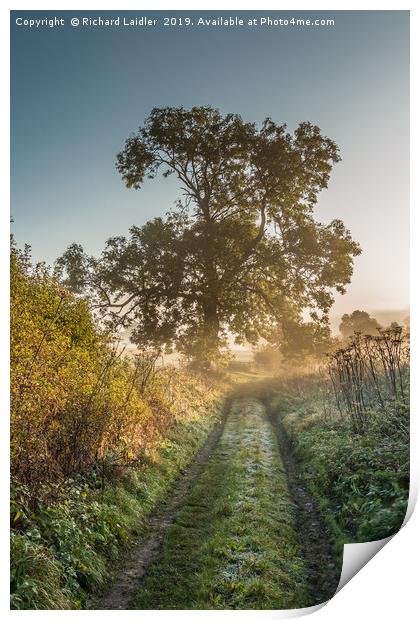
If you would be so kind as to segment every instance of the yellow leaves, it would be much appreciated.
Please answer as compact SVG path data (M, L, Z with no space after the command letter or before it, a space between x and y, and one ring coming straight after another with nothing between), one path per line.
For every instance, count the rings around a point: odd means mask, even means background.
M169 429L178 422L199 419L203 414L205 406L216 397L204 381L175 369L160 369L150 379L144 392L141 377L135 376L133 364L128 358L115 359L106 345L106 339L90 315L87 304L62 287L46 273L34 274L27 263L14 259L12 272L11 343L11 395L12 471L19 479L34 487L40 483L67 477L90 468L104 455L113 455L131 462L142 454L152 454Z

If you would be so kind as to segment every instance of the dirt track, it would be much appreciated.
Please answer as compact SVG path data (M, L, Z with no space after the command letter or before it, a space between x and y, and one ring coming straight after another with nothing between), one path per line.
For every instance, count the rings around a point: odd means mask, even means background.
M172 493L150 519L146 532L137 541L131 552L125 560L123 568L115 577L106 593L102 598L92 601L90 607L92 609L129 609L148 567L156 559L162 544L163 538L172 525L195 481L203 470L222 433L229 410L229 403L227 403L220 421L211 431L204 445L188 470L184 471L182 477L178 481Z
M339 578L317 505L307 491L299 477L294 460L275 415L266 412L262 402L247 400L227 404L222 420L211 432L205 444L190 467L178 481L167 499L151 518L146 532L136 543L108 590L102 598L91 602L90 609L171 608L179 608L265 608L265 595L254 599L247 594L241 598L223 590L226 581L232 589L233 573L237 582L244 573L251 552L242 550L225 562L222 593L210 593L212 580L204 596L205 585L197 580L197 573L209 574L205 557L196 559L196 566L191 551L179 556L178 549L195 538L211 540L213 530L225 531L227 549L236 535L229 524L233 517L220 516L220 509L212 516L212 506L219 502L228 503L226 515L238 514L239 520L246 505L250 511L246 523L251 529L260 527L258 514L251 506L259 501L252 490L262 479L265 485L270 484L271 501L280 507L270 518L284 535L285 527L291 528L292 536L298 542L283 558L281 536L279 540L279 565L296 564L305 576L296 592L305 590L307 598L305 604L299 604L301 594L296 594L296 606L315 604L333 596ZM225 484L221 479L226 471L226 488L229 484L230 469L235 472L234 488L243 487L243 496L235 499L231 492L220 500ZM264 550L258 542L251 558L255 566L259 563L264 567L264 554L272 557L272 549ZM267 599L267 608L281 608L272 605L281 605L281 588L293 590L295 583L290 585L279 585L279 594ZM208 565L214 570L215 557L221 552L208 542ZM170 589L179 578L185 584L183 593L174 593L172 599ZM166 556L174 548L174 566L169 567L162 548L167 544ZM237 464L231 465L237 454L245 454L242 470ZM264 568L255 569L255 577L265 582ZM214 498L207 498L207 488L218 490ZM278 477L284 477L283 487L273 487ZM186 543L182 543L181 528L187 528ZM137 595L143 590L147 591L145 598ZM249 581L249 573L241 579Z

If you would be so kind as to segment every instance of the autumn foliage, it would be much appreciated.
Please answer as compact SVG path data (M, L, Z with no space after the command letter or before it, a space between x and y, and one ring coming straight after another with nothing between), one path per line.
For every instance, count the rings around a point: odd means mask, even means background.
M131 358L124 353L123 346L95 324L86 300L71 293L58 282L43 265L31 266L28 248L23 252L13 247L11 258L11 388L12 404L11 425L12 447L11 456L13 477L33 490L47 482L54 482L94 468L108 472L137 462L154 450L169 427L199 409L211 388L200 379L173 369L155 369L153 357L144 354Z

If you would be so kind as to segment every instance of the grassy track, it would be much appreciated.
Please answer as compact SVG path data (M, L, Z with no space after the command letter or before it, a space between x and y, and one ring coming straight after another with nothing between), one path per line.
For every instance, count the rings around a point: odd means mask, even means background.
M304 561L295 530L294 508L288 493L286 476L274 433L261 404L251 398L234 401L219 443L209 460L207 466L195 484L175 522L166 535L160 555L149 568L134 605L138 609L276 609L302 607L309 604Z

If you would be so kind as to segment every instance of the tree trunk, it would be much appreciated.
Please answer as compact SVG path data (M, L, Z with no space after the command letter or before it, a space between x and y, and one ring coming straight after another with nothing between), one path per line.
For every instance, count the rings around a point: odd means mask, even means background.
M218 301L216 295L211 295L204 299L203 304L203 332L202 349L200 353L200 356L205 366L209 367L211 363L217 356L219 349L219 337L220 323L218 315Z

